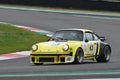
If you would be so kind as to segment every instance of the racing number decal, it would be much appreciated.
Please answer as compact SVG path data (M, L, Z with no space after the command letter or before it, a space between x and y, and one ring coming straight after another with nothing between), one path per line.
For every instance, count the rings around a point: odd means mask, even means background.
M94 45L92 44L90 44L90 54L94 54Z
M93 45L90 45L90 51L93 51Z

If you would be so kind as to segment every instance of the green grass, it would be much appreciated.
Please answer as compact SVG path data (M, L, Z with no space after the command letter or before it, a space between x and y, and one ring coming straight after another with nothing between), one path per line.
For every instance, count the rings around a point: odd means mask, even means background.
M7 24L0 24L0 54L9 53L13 52L20 51L30 50L32 45L38 42L42 42L47 40L48 38L47 36L38 34L38 33L30 31L15 27L11 25Z

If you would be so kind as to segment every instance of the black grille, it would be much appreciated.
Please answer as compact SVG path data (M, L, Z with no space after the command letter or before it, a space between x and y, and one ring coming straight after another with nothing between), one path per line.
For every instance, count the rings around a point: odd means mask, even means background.
M31 58L32 62L35 62L35 58Z
M54 62L54 58L39 58L39 61L42 62Z
M61 58L61 62L65 62L65 58Z

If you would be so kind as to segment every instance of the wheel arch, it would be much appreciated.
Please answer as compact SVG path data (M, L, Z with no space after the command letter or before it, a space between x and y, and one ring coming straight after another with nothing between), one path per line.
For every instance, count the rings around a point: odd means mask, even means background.
M102 52L103 53L104 48L107 46L109 47L110 51L111 52L112 52L111 47L110 45L105 43L101 43L100 46L100 52L99 56Z
M76 48L75 55L74 55L74 60L73 63L82 63L84 59L84 51L83 50L82 47L78 47ZM80 56L80 59L79 60L77 56L78 56L78 52ZM82 54L81 53L82 52ZM80 52L80 53L79 52Z
M109 44L105 43L101 43L99 55L96 57L97 62L108 62L110 60L111 52L111 48ZM108 47L110 51L110 55L108 60L105 56L104 50L107 46Z
M76 55L77 50L80 49L82 50L84 56L84 51L82 47L81 46L77 46L79 47L76 47L75 53Z
M76 51L80 48L84 53L82 46L77 45L72 47L73 56L75 57Z

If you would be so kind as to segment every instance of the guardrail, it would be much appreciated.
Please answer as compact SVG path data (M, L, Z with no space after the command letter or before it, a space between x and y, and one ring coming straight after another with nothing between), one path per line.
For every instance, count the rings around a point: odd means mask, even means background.
M0 3L5 4L10 4L25 5L39 6L52 7L67 8L72 8L81 9L96 10L101 10L114 11L118 11L119 13L120 9L120 2L116 2L102 1L97 1L93 0L95 1L87 0L0 0Z

